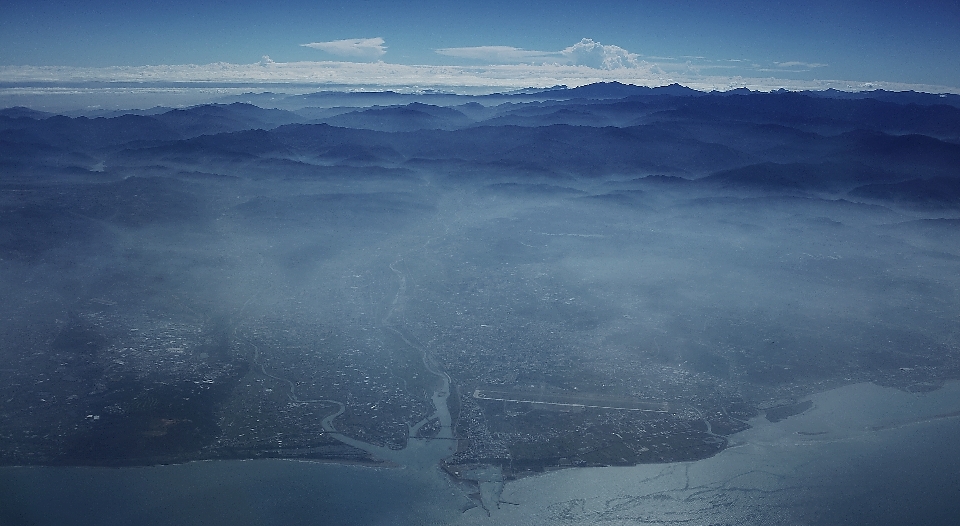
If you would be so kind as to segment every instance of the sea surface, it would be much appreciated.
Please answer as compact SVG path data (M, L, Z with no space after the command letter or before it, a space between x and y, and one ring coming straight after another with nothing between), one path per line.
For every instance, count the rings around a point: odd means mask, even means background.
M811 410L773 424L759 417L750 423L755 427L732 437L729 447L714 457L694 462L611 468L567 469L505 483L498 506L476 507L467 496L470 490L432 466L381 468L282 460L220 461L137 468L0 467L0 525L166 525L221 524L334 525L515 524L519 525L634 524L960 524L960 383L953 382L936 391L918 394L861 383L813 395Z

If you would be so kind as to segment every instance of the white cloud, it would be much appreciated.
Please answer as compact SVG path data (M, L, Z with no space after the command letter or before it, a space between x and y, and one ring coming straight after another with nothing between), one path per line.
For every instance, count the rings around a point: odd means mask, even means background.
M506 46L485 46L450 48L445 48L434 50L439 54L452 57L483 61L489 64L525 64L586 66L592 68L606 70L643 67L645 63L641 61L638 55L618 46L601 44L585 37L578 43L559 51L538 51Z
M366 60L374 60L379 58L386 53L385 40L379 36L375 38L355 39L348 39L324 42L317 42L300 45L302 46L321 50L331 54L349 58L354 58Z
M603 45L585 37L580 42L561 51L561 55L568 58L573 65L582 65L599 69L611 70L615 69L640 67L643 63L635 53L631 53L625 49L614 45Z

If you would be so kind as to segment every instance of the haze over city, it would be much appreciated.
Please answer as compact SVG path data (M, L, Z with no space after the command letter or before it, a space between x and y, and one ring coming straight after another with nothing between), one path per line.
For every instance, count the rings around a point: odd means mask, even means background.
M356 2L6 2L0 9L0 353L0 525L371 524L953 524L960 515L960 323L960 6L936 2L777 2L398 3Z

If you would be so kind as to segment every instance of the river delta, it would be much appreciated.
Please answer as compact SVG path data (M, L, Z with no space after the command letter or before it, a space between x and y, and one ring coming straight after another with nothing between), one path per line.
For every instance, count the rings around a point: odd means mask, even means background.
M205 524L211 520L244 523L339 524L567 524L733 524L752 523L827 524L895 521L899 524L940 523L957 512L958 462L952 450L960 421L960 384L953 382L938 391L919 394L859 383L813 395L811 410L775 423L760 417L752 421L754 428L738 434L727 449L715 456L701 461L602 468L567 469L484 488L500 502L485 510L468 497L463 487L433 465L379 468L283 460L220 461L137 468L0 468L0 482L6 496L5 519L34 524ZM475 473L477 479L494 482L489 473Z

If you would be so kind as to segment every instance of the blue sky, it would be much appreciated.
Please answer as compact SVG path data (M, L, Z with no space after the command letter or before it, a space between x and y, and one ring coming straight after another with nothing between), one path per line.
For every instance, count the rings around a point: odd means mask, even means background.
M146 1L136 2L99 1L69 2L5 0L0 7L0 66L65 66L88 67L226 63L251 64L268 55L274 62L323 61L382 61L389 64L466 66L550 62L589 65L561 52L586 38L662 71L701 75L896 82L960 87L960 2L901 1L764 1L730 0L723 2L660 1L602 2L503 2L495 0L465 4L449 2L387 2L376 0L289 2Z

